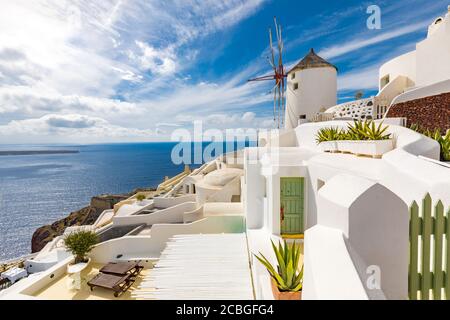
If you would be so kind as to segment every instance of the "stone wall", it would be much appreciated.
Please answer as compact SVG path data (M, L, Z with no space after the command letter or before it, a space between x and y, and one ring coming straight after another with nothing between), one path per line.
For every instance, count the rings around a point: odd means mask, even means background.
M388 113L387 117L403 117L407 118L408 127L412 124L418 124L421 128L433 130L434 129L439 128L444 132L450 129L450 93L444 93L444 94L418 99L397 104L391 107Z

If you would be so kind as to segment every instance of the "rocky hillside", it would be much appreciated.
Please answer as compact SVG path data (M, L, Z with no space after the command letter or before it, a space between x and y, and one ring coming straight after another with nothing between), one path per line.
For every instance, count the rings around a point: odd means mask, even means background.
M70 213L68 216L49 225L43 226L37 229L32 236L31 247L32 253L40 251L46 244L56 237L63 234L65 229L71 226L88 225L93 224L104 210L112 209L115 204L130 197L132 195L141 191L150 191L150 189L138 189L128 194L114 195L102 195L96 196L91 199L90 205L77 211Z

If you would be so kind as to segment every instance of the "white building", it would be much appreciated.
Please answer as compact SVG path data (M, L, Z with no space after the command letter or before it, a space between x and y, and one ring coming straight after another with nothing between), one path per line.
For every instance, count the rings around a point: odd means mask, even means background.
M337 101L337 68L319 56L312 49L309 53L287 73L287 97L286 106L285 125L288 130L297 127L300 119L312 120L318 113L336 105ZM320 94L317 94L318 85L320 85Z
M445 16L436 18L428 28L427 38L417 43L414 50L389 61L380 68L379 81L380 91L387 85L398 77L403 76L407 78L404 89L408 89L412 87L422 87L431 85L439 82L448 80L450 72L450 6L449 11Z
M450 281L443 282L445 261L449 261L449 228L444 225L450 221L450 164L439 161L440 147L436 141L395 123L395 119L383 119L394 139L386 141L390 146L377 157L361 156L363 147L376 148L380 141L351 141L341 152L327 152L315 141L319 129L330 127L345 128L349 121L328 121L298 124L300 117L312 118L322 108L336 104L336 68L312 52L289 72L288 111L286 118L286 129L259 135L259 146L220 157L191 172L186 172L162 183L164 194L142 203L133 197L122 203L110 218L108 226L101 224L100 230L107 228L140 226L125 235L100 242L89 255L97 269L111 261L145 261L147 274L131 295L137 299L165 299L173 297L184 299L273 299L268 271L253 256L259 252L275 263L270 240L295 239L303 244L304 279L303 299L404 299L427 296L433 290L433 299L446 289L446 298L450 300ZM393 101L415 90L402 93L412 86L429 89L446 88L440 84L450 82L449 22L450 13L445 18L437 19L430 28L428 38L419 44L415 52L388 63L382 67L380 80L390 78L382 84L378 98ZM61 239L54 239L31 264L40 263L40 272L17 283L0 293L0 299L76 299L81 293L64 289L63 282L67 277L67 267L73 257L55 254ZM370 108L378 105L376 99L352 103L359 106L359 116L376 115ZM86 287L82 297L96 298ZM441 71L436 64L428 62L435 57L443 66ZM334 112L346 112L348 107L336 106ZM436 69L434 73L423 71L428 65ZM421 56L427 53L434 55L427 60ZM421 230L414 236L416 222ZM432 277L443 281L431 281Z

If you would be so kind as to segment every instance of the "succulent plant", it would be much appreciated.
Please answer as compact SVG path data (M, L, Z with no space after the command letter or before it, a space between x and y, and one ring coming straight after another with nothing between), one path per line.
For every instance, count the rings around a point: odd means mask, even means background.
M297 292L302 290L303 282L303 266L299 272L298 267L300 255L300 246L294 242L290 247L285 240L284 242L284 246L280 240L278 247L271 240L272 247L278 263L276 269L263 254L259 252L259 256L255 255L256 258L265 266L269 273L276 283L279 290L283 292Z
M446 161L450 161L450 131L449 129L445 135L442 134L440 129L439 128L433 129L435 130L425 129L421 128L420 126L416 124L412 124L409 129L411 129L437 141L440 145L441 160Z
M324 128L320 129L316 135L316 141L319 145L321 142L332 141L341 140L342 135L341 134L342 130L338 128L334 127L329 127L331 128Z
M360 121L354 121L353 125L349 125L348 130L352 140L387 140L391 138L391 134L386 132L389 126L383 126L382 122L377 125L374 121L370 120L363 121L359 120Z
M319 130L316 136L316 140L319 145L322 142L328 141L345 140L387 140L392 138L392 135L390 133L386 133L388 126L383 126L383 122L377 125L373 120L365 120L367 121L357 120L353 124L349 124L347 129L341 129L333 127L327 128L323 128Z

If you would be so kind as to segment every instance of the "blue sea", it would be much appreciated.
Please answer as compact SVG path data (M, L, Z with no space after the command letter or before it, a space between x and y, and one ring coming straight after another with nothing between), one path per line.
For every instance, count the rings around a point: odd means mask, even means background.
M127 193L139 187L156 187L167 176L173 176L184 170L184 164L173 164L170 154L176 143L137 143L135 144L116 144L73 146L0 146L0 150L78 150L79 153L68 154L0 156L0 262L30 253L32 234L38 227L49 224L66 216L71 212L88 205L92 196L103 194ZM228 145L222 148L228 152L232 148ZM208 144L197 146L202 149ZM196 149L191 145L191 153ZM200 164L190 166L197 168ZM235 142L234 147L239 148ZM219 148L217 155L221 153Z

